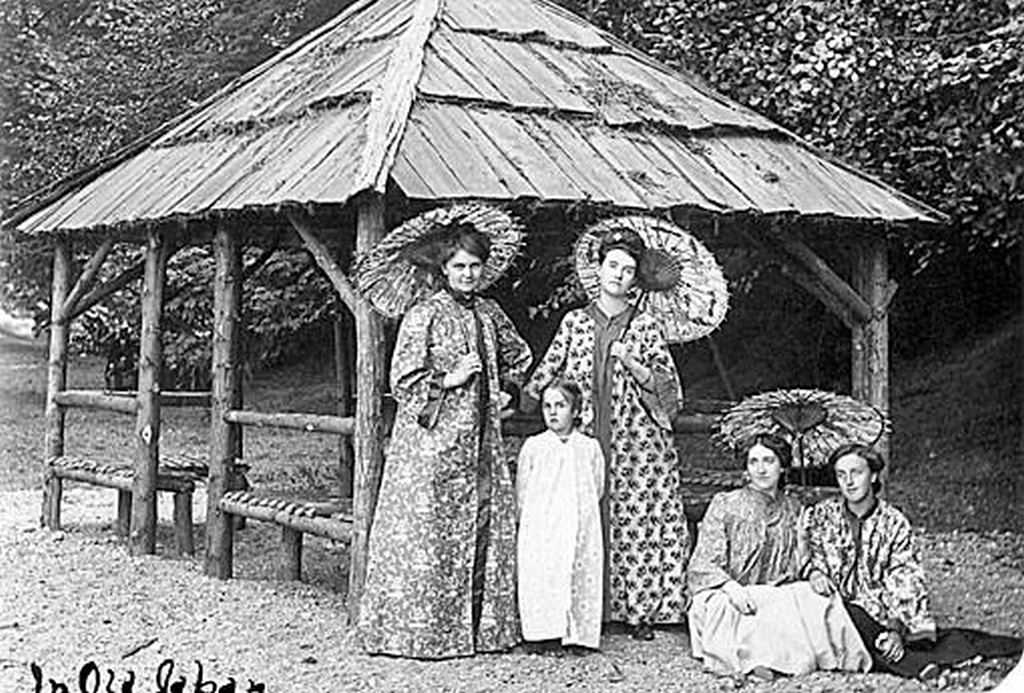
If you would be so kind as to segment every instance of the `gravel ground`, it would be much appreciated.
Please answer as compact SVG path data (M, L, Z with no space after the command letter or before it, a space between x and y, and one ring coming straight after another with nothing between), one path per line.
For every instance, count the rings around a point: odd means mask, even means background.
M280 582L271 578L277 534L269 525L253 522L236 536L236 580L220 581L203 576L200 560L172 557L169 502L162 507L158 556L132 558L112 530L116 494L108 490L72 486L64 495L65 532L52 532L37 528L40 492L20 490L0 492L0 680L0 691L34 691L30 663L41 665L44 677L77 685L79 668L90 661L124 679L130 669L138 676L137 691L161 691L156 676L162 661L174 660L173 681L182 674L193 691L197 660L202 663L204 679L224 684L233 676L244 691L250 679L265 683L268 691L671 691L852 691L856 693L933 690L919 683L879 674L855 675L817 674L765 684L707 675L690 655L685 630L660 630L654 643L637 643L621 633L604 637L601 654L565 658L520 654L494 655L440 662L421 662L364 655L350 642L342 598L346 568L343 547L313 538L307 540L305 562L307 583ZM940 624L955 624L1020 635L1024 624L1024 541L1016 534L953 533L921 535ZM938 685L947 690L990 690L1004 679L1014 663L999 659L950 672ZM201 544L205 497L196 493L197 544Z

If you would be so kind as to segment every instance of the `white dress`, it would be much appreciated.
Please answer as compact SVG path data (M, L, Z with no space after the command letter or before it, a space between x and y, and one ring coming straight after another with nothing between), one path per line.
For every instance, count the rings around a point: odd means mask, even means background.
M598 649L600 642L603 578L603 547L599 503L604 481L604 459L597 440L574 430L564 441L550 430L525 440L519 455L516 486L519 512L518 551L518 598L524 640L561 639L563 644L573 644Z

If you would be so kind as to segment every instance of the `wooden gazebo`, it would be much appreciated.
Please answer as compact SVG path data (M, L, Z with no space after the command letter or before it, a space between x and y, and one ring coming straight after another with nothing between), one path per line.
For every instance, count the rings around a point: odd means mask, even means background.
M886 234L916 225L941 223L941 214L840 162L832 161L785 129L658 63L546 0L364 0L216 93L199 107L94 168L35 197L11 222L23 233L47 236L54 248L45 459L47 479L43 519L53 526L58 485L50 462L64 454L64 410L71 405L113 408L136 416L136 446L131 482L130 545L133 554L155 551L155 495L159 462L161 319L166 264L176 247L212 242L216 261L206 573L230 578L232 527L222 501L235 475L241 426L253 423L298 426L354 436L355 470L349 605L356 610L365 569L366 543L382 461L382 396L386 373L383 324L353 289L340 260L369 248L400 219L401 210L466 199L558 206L579 203L666 215L702 234L759 247L841 318L853 334L853 395L888 410L889 375L887 307L896 289L887 274ZM237 361L242 245L269 246L279 238L295 238L309 250L356 321L356 405L355 417L276 416L243 410ZM141 274L144 288L138 391L134 401L66 391L68 327L72 318ZM117 243L145 244L145 266L101 287L93 286L104 259ZM72 244L97 248L83 268L73 268ZM828 265L821 248L849 264L848 279Z

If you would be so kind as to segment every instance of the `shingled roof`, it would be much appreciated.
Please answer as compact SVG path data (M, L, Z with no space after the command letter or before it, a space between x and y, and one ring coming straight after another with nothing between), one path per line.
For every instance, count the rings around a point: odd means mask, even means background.
M237 80L140 150L22 219L18 228L31 232L90 229L290 204L343 204L362 190L383 190L390 179L408 198L424 200L484 199L495 200L589 201L638 210L693 206L713 212L789 213L928 224L941 219L937 212L861 172L825 157L781 127L638 52L558 6L544 0L379 0L360 2Z

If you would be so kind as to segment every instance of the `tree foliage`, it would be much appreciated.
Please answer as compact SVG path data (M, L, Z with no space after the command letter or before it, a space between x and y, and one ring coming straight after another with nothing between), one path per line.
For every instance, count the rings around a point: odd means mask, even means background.
M563 0L563 4L666 63L702 76L715 89L773 119L823 149L929 203L952 217L955 243L1004 247L1019 243L1024 216L1024 4L1021 0L999 1L912 0L904 3L824 0L699 0L683 3L672 0Z
M210 94L343 8L348 3L314 0L8 0L0 5L0 86L4 107L0 130L3 146L0 174L3 207L6 212L30 194L95 163L197 104ZM326 287L303 253L281 253L257 273L245 307L250 314L249 357L256 363L273 362L311 327L327 319L334 304L322 301ZM165 343L166 379L181 386L200 387L208 380L210 315L213 263L206 248L182 250L169 264ZM138 293L129 288L87 312L73 324L72 344L81 351L102 354L128 372L134 367L138 329ZM0 260L0 301L48 316L48 256L45 239L17 237L5 229ZM137 250L121 248L108 260L100 278L109 279L140 258ZM75 249L79 265L92 250L87 244Z

